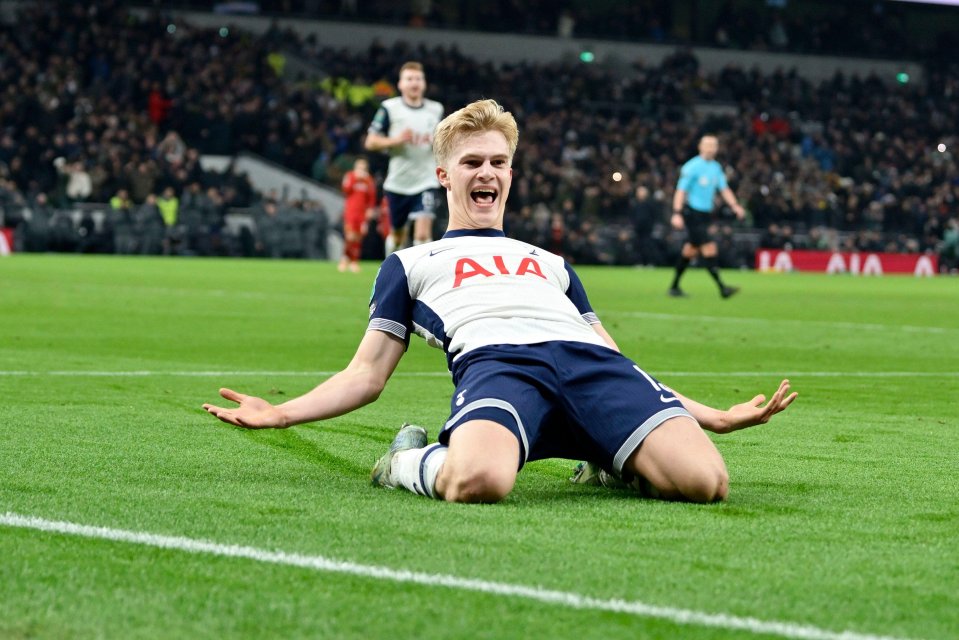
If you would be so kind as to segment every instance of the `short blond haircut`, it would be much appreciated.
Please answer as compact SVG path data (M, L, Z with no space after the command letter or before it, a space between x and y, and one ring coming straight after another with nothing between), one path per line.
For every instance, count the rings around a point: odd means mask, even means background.
M402 75L403 71L410 70L417 71L425 74L424 67L420 62L414 61L407 61L400 67L399 75Z
M441 121L434 132L433 143L434 158L438 166L445 166L450 154L459 138L488 131L497 131L503 134L509 147L509 159L511 163L518 143L519 133L515 118L493 99L487 99L474 102L452 113Z

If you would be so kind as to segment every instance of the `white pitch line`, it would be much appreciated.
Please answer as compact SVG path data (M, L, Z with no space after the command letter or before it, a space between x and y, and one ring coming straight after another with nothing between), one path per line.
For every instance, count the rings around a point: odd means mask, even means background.
M959 372L899 371L852 371L848 372L838 371L819 371L769 372L747 371L721 372L696 372L682 371L672 372L665 371L656 373L657 377L692 377L707 376L730 377L767 377L771 378L780 377L790 378L799 377L850 377L873 378L928 377L946 378L953 377L959 377Z
M705 612L617 599L600 599L576 593L544 589L539 587L458 577L453 575L433 574L339 560L324 557L265 550L247 546L222 544L210 541L49 520L8 512L0 516L0 525L120 542L193 553L236 558L375 579L476 592L500 596L517 597L573 609L606 611L664 620L678 624L701 626L807 640L905 640L900 638L866 634L850 631L836 632L808 625Z
M112 371L52 370L50 371L0 371L0 375L32 375L96 377L151 377L156 376L189 377L248 376L333 376L337 371L256 371L252 370L222 371L209 370L205 371L174 370L170 371L162 370L122 370Z
M844 329L859 330L874 330L878 331L899 330L915 333L928 333L939 334L957 329L944 327L852 322L774 318L741 317L733 316L709 316L674 314L636 311L604 311L598 314L601 318L607 316L622 316L673 321L680 320L688 322L702 321L751 324L782 324L815 325Z
M0 376L16 377L39 376L88 377L146 377L161 376L178 377L216 377L239 376L289 376L326 377L334 375L339 371L189 371L139 370L98 371L64 370L31 371L25 370L0 370ZM445 370L434 372L408 372L394 373L392 377L444 377L449 378L451 374Z

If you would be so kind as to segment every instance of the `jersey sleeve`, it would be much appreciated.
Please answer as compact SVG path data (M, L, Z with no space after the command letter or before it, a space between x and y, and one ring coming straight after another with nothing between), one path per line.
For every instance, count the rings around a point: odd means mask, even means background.
M369 322L367 330L377 330L389 333L403 340L408 346L412 330L412 314L413 302L410 295L407 276L401 260L394 253L382 263L375 279L369 307Z
M354 183L354 174L351 172L347 172L344 176L341 185L341 190L344 195L349 196L352 191Z
M566 295L574 304L584 320L589 324L599 324L600 320L593 310L590 304L584 288L580 280L567 261L565 268L569 277L569 285L566 291Z
M676 188L688 193L695 179L695 172L690 163L685 163L681 169L680 176Z
M389 113L385 107L380 106L376 112L368 129L368 133L374 133L380 135L387 136L389 131L390 125Z

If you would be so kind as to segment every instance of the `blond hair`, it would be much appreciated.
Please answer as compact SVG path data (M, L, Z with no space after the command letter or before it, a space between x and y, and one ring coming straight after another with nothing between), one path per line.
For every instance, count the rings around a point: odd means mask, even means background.
M506 111L495 100L487 99L474 102L444 118L437 126L433 139L433 150L434 158L438 166L444 166L458 138L488 131L497 131L503 134L509 147L509 157L510 163L517 147L519 134L516 122L512 114Z
M420 62L414 61L406 61L401 67L399 71L399 75L402 75L403 71L409 70L418 71L425 74L424 67Z

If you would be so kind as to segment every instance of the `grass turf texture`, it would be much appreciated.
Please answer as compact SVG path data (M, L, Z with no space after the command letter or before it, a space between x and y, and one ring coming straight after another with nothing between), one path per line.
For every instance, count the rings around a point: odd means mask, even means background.
M954 637L959 626L959 494L957 394L959 385L959 296L955 279L869 278L726 273L727 281L744 286L741 295L723 302L702 270L691 270L683 281L691 299L667 298L668 271L580 268L592 304L625 353L668 384L704 402L726 406L772 390L786 372L801 398L772 424L715 439L731 471L731 496L724 504L701 506L644 501L629 493L567 484L571 463L549 460L526 465L511 496L495 506L450 505L368 487L368 471L404 419L428 426L432 437L447 415L451 383L442 373L444 356L416 340L378 402L342 418L283 431L250 432L220 424L199 408L221 385L280 401L311 389L323 376L300 373L335 371L346 365L364 331L373 264L360 276L340 274L328 263L17 255L0 261L0 426L0 512L320 556L371 565L472 578L844 631L929 639ZM436 587L419 586L0 526L0 638L155 637L692 638L761 637L748 633ZM188 376L183 372L234 372ZM103 375L56 375L65 371Z

